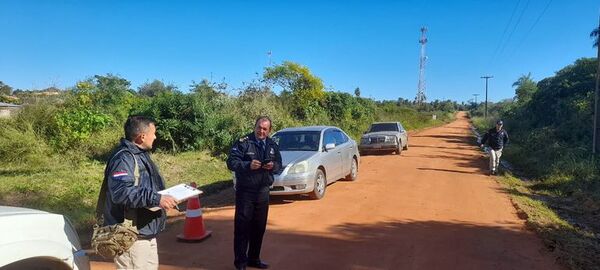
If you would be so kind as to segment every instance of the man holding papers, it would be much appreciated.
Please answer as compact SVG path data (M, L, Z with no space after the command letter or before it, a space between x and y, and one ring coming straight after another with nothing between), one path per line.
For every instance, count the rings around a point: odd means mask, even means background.
M246 266L263 269L268 269L268 265L260 259L260 253L263 237L266 227L269 204L269 188L274 181L273 174L281 173L282 160L278 145L269 137L271 131L272 123L268 117L262 116L256 120L254 132L242 138L233 145L227 160L227 167L236 173L236 193L235 198L236 202L234 232L234 264L237 269L246 269Z
M105 196L103 216L105 225L111 225L123 222L125 218L132 220L139 233L138 239L128 251L114 259L117 269L158 269L158 253L156 237L165 227L166 215L165 210L176 207L176 201L171 195L162 195L157 192L163 190L165 185L157 167L151 158L148 151L152 149L153 142L156 138L156 127L154 121L142 116L130 116L124 125L125 137L109 159L104 176L108 188L105 194L99 196ZM154 207L160 207L160 211L150 211Z

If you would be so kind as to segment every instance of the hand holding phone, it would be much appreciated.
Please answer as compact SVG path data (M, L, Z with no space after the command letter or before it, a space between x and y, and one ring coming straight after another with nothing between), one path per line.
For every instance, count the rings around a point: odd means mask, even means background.
M270 160L265 160L263 163L262 168L266 170L272 170L273 168L273 162Z
M253 159L251 162L250 166L251 170L257 170L257 169L261 168L262 164L260 161L256 160Z

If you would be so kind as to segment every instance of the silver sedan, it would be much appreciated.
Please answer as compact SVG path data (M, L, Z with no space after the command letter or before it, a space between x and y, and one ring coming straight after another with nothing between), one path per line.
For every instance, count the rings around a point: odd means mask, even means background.
M363 154L374 152L396 152L397 155L401 155L402 150L408 150L408 134L400 122L381 122L379 123L373 123L368 131L362 136L359 148L360 153Z
M357 143L339 128L330 126L310 126L306 127L287 128L279 131L272 136L273 140L278 143L282 157L283 172L275 177L270 194L275 195L307 194L314 199L321 199L325 194L327 185L343 178L353 182L358 176L358 167L360 156L358 150Z

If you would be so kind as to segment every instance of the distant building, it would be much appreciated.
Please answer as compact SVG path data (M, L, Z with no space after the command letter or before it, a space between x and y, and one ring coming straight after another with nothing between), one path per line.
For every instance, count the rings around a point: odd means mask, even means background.
M9 117L16 112L21 109L22 106L20 105L12 104L8 103L0 102L0 118L7 118Z

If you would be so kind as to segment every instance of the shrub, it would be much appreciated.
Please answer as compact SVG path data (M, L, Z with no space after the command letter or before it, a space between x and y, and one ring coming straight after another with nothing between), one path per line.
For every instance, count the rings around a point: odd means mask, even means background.
M106 114L83 108L68 108L63 111L56 114L55 119L58 128L58 132L57 136L53 138L55 145L60 149L67 149L80 146L81 143L89 139L92 133L96 132L103 129L112 123L112 118Z
M43 166L47 161L47 157L50 153L49 149L44 140L43 137L37 135L33 127L30 123L18 123L11 121L2 121L3 128L0 131L0 162L5 163L13 163L28 164L29 167L34 167Z

